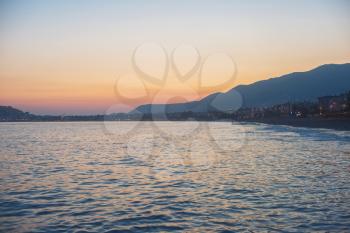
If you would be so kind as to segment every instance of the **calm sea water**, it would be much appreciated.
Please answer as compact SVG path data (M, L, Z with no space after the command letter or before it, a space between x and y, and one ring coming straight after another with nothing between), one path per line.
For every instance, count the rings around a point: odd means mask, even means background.
M259 232L264 231L307 232L311 231L350 232L350 132L252 124L180 122L123 122L63 123L0 123L0 232L106 232L145 231L149 232L168 231L206 232L237 231Z

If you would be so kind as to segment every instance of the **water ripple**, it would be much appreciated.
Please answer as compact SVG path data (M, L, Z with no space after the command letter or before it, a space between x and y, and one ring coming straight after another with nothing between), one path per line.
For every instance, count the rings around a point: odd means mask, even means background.
M67 123L0 123L0 232L194 232L271 232L275 231L296 232L320 231L325 232L348 232L350 228L350 136L348 132L255 124L233 125L229 123L209 123L213 133L229 134L235 130L245 133L243 146L238 148L230 135L213 135L213 139L221 138L227 147L235 149L213 153L208 152L204 135L197 135L196 139L205 142L197 148L207 160L215 162L207 164L200 160L192 161L185 141L180 138L165 139L156 134L153 150L144 152L144 148L149 148L151 127L145 125L142 129L146 140L132 140L132 154L127 151L131 138L104 134L101 123ZM176 122L164 122L161 126L176 129ZM126 122L116 122L118 127L128 127ZM138 138L143 139L143 133L139 131ZM223 127L230 130L220 131Z

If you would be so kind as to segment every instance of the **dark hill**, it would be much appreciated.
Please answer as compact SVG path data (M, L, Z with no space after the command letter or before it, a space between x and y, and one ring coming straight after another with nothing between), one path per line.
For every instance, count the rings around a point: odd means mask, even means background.
M154 105L148 104L137 107L133 112L150 113L157 113L164 112L169 113L190 111L195 112L206 112L212 110L220 110L225 111L239 108L240 107L266 107L287 102L306 101L316 101L318 97L328 95L336 95L350 90L350 63L345 64L330 64L321 66L306 72L297 72L266 80L259 81L249 85L240 85L232 89L225 93L215 93L204 98L202 100L176 104L158 104Z

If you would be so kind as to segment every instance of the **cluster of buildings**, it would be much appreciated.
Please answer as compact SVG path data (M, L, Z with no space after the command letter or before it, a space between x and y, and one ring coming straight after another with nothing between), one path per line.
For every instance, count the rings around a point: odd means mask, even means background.
M253 108L243 108L234 113L233 114L233 119L240 120L244 120L264 118L271 117L298 117L300 118L308 116L341 117L345 116L350 117L350 91L340 95L319 97L317 102L309 102L287 103L283 104L275 105L271 107Z
M320 115L332 115L342 113L348 113L350 110L350 90L348 93L340 94L342 95L332 96L326 96L318 98L318 103L319 107Z

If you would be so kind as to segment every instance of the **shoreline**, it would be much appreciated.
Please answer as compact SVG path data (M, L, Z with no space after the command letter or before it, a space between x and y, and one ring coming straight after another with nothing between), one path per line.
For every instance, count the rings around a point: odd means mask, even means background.
M241 120L236 122L259 123L274 125L283 125L295 127L316 128L330 129L342 131L350 131L350 118L332 118L310 117L300 118L280 117L272 117L268 118L257 119L245 120Z
M251 123L259 123L273 125L282 125L295 127L316 128L330 129L342 131L350 131L350 118L333 118L335 117L330 118L312 117L299 118L283 117L270 117L268 118L253 119L235 120L228 119L214 120L207 120L209 121L201 120L167 120L170 122L196 121L197 122L228 122ZM57 121L53 120L33 121L24 120L22 121L0 121L0 123L35 123L68 122L105 122L102 120L66 120ZM110 122L133 122L138 120L104 120ZM168 121L166 120L154 120L157 121ZM154 121L152 120L143 120L146 121Z

